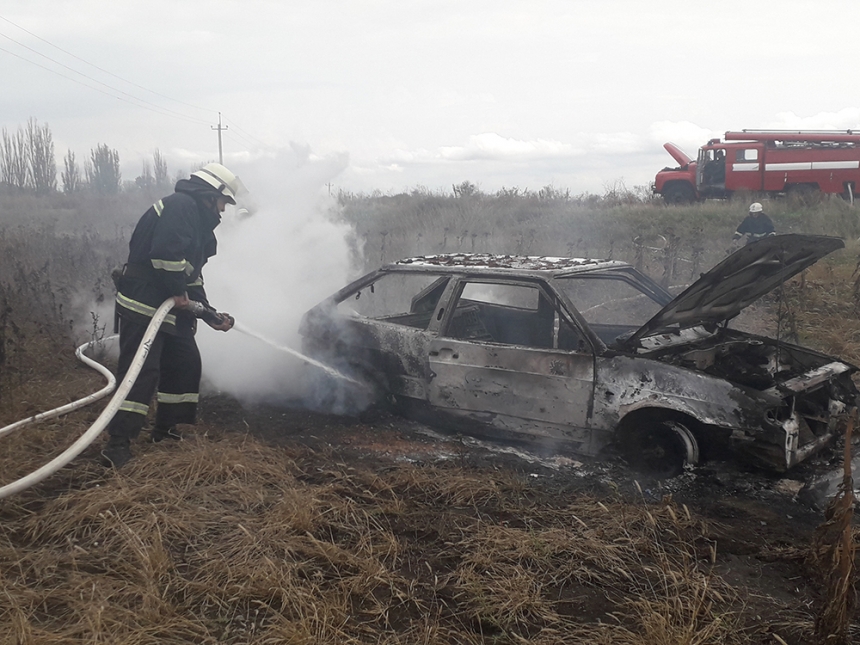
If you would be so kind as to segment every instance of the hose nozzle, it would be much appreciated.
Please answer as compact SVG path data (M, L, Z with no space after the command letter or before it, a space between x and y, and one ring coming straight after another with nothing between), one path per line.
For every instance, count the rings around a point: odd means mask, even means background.
M223 322L223 318L214 308L208 307L199 301L190 300L187 309L193 313L198 318L209 324L218 325Z

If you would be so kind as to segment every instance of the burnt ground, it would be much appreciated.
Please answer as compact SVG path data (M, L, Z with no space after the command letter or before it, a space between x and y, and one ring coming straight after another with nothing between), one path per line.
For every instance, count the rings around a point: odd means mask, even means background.
M16 611L0 611L0 631L18 629L18 642L88 642L90 595L103 596L104 621L99 634L112 642L161 642L141 638L173 620L189 631L169 642L420 642L427 631L438 635L427 643L602 642L688 642L648 636L648 621L664 630L667 619L693 615L699 637L711 628L724 630L698 642L803 644L810 641L820 585L808 555L823 513L797 499L802 481L839 465L837 453L803 465L785 478L746 470L730 463L710 463L663 482L636 474L617 455L598 460L543 454L533 445L496 442L448 432L376 409L356 418L310 411L295 405L243 405L230 397L209 395L202 398L198 426L181 428L188 442L151 445L144 434L134 445L136 458L117 475L97 465L100 439L63 471L0 506L0 563L11 575L0 584ZM343 616L327 624L328 638L293 640L279 635L297 620L285 612L281 625L247 622L247 613L234 610L236 597L248 596L247 608L272 603L271 580L288 598L309 599L299 614L339 598L354 562L370 557L371 571L395 541L399 554L385 578L370 578L373 595L357 594ZM39 448L67 443L57 433L73 436L99 414L91 407L79 419L19 434L22 474L41 464ZM662 563L665 580L683 579L665 606L628 604L654 591L640 572L654 573L654 562ZM142 553L159 553L160 544L171 554L150 573L120 570L124 561L151 563ZM719 596L698 619L688 598L704 598L706 587ZM611 560L623 545L636 545L619 570ZM555 638L553 630L572 626L590 632ZM137 619L140 603L161 608L144 621ZM628 627L635 636L613 640L606 630ZM20 467L7 459L7 482ZM60 638L69 630L79 630L80 640ZM45 601L58 605L50 615L42 613ZM625 577L641 565L634 585ZM673 626L676 634L686 633L687 623ZM28 640L26 628L45 635ZM740 624L724 620L728 608ZM128 599L116 596L116 588L127 589ZM260 630L259 638L246 638L251 628ZM344 521L356 517L361 531ZM420 631L432 609L432 623ZM653 532L643 520L657 521ZM540 588L540 597L523 593Z
M817 594L807 556L816 528L824 520L823 511L812 506L799 495L803 482L840 466L842 457L835 450L819 456L781 476L748 469L730 462L711 462L663 482L631 471L619 456L593 460L572 455L542 455L534 445L495 442L447 432L381 410L358 418L325 414L288 406L245 406L227 397L209 397L201 404L201 423L231 433L249 433L262 441L281 446L301 446L342 467L382 471L400 463L434 464L450 462L490 477L502 471L521 478L548 505L558 504L582 494L615 498L619 496L634 503L660 505L669 500L685 506L708 526L710 538L715 541L717 554L715 572L729 584L753 592L750 609L755 613L755 594L762 594L800 611L811 611ZM433 525L432 508L426 524ZM762 612L767 611L769 603L761 603Z

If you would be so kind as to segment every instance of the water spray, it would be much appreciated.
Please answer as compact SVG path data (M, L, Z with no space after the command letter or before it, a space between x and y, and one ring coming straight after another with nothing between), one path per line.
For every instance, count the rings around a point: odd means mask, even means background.
M258 340L278 350L294 356L321 369L333 377L348 381L361 387L365 384L341 373L330 366L309 357L289 347L281 345L246 327L237 323L233 317L226 314L219 313L214 309L196 301L190 301L187 309L193 313L199 318L210 324L219 325L224 322L224 316L228 317L231 324L231 328Z
M289 347L277 343L269 339L258 333L253 331L238 323L234 323L235 330L254 338L280 351L288 353L321 369L333 377L347 381L365 388L365 384L339 372L330 366L309 357Z

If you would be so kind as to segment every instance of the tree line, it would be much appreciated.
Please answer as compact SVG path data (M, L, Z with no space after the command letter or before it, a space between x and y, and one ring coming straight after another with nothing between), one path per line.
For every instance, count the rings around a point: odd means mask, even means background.
M32 117L25 125L12 132L3 127L0 137L0 190L33 194L41 196L58 192L57 168L53 138L48 124L41 125ZM105 144L98 144L80 164L74 152L69 149L63 160L63 169L60 174L63 194L90 192L101 195L114 195L124 190L118 151ZM141 174L134 181L132 185L144 189L169 187L170 181L166 160L159 150L155 150L151 164L144 160Z

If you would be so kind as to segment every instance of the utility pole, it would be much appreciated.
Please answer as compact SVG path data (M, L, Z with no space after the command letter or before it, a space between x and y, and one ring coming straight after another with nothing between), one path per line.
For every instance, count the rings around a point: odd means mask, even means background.
M227 130L228 126L222 126L221 121L221 113L219 112L218 126L209 126L213 130L218 130L218 143L219 159L219 163L223 164L222 140L221 135L222 130Z

